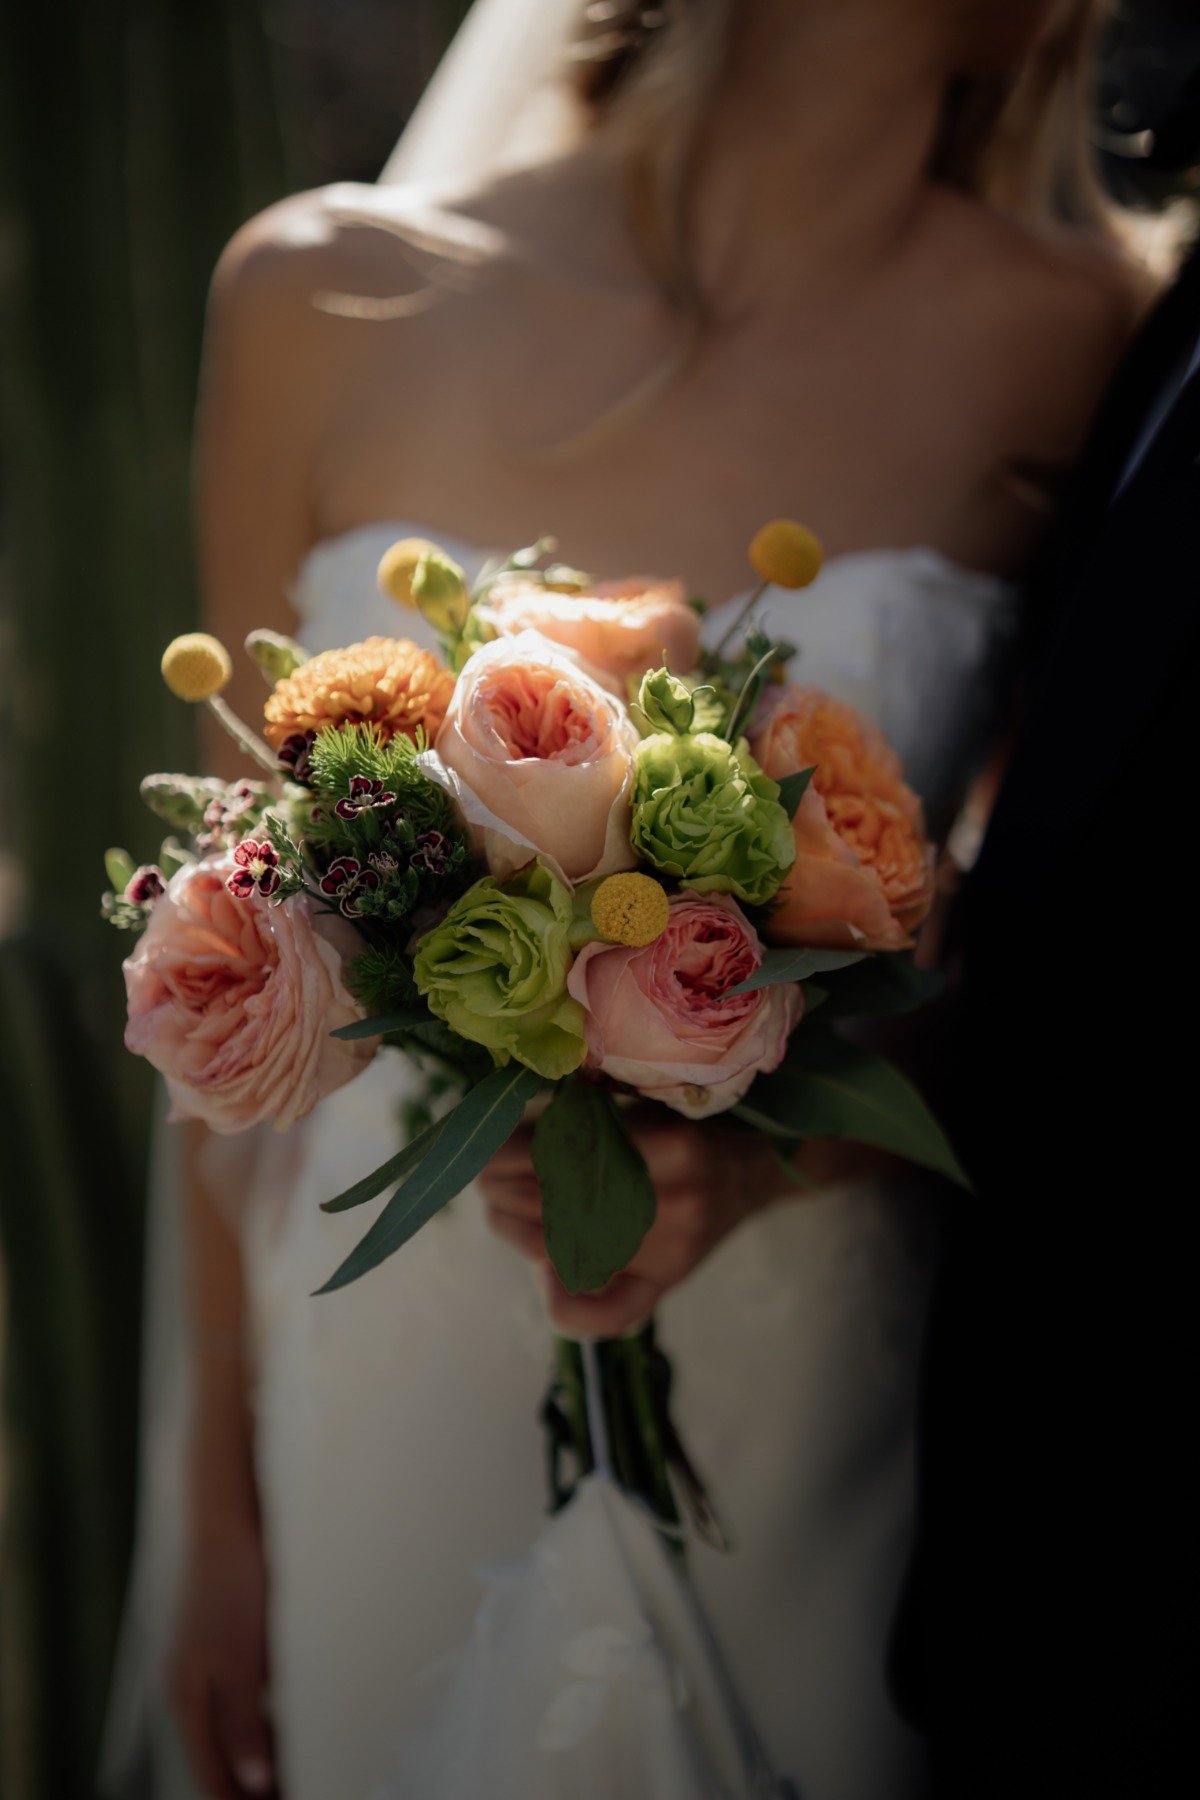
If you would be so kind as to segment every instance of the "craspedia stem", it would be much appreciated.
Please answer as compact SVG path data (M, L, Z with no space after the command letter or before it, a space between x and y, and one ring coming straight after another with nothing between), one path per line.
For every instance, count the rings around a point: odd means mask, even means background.
M279 780L280 772L278 760L264 740L257 736L233 711L220 695L209 696L205 703L223 728L242 750L275 779Z
M712 655L719 657L726 646L746 622L755 607L759 603L770 584L764 579L754 588L714 647Z

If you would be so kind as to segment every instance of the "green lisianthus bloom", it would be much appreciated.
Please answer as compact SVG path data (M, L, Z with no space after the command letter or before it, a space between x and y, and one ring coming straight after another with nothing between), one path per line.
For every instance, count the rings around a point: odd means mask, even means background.
M490 876L477 881L418 943L414 961L415 983L434 1013L460 1036L488 1047L499 1064L514 1058L550 1080L558 1080L581 1065L586 1052L583 1008L566 993L566 980L573 959L569 941L574 909L571 891L539 861L502 884Z
M762 905L773 897L796 856L792 826L779 799L779 787L757 767L743 739L736 746L710 732L679 736L660 734L642 740L635 754L631 840L639 857L698 892L726 892L748 904Z
M691 692L682 680L674 676L664 667L644 674L637 696L636 707L645 723L644 728L650 735L662 733L681 734L689 732L693 726L696 708Z
M470 605L470 596L463 571L457 563L431 546L419 559L411 577L411 592L413 601L435 630L450 635L462 632Z

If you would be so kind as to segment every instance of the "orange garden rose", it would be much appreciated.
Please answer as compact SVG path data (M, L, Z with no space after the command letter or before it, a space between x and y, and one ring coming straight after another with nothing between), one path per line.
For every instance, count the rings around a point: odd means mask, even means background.
M899 761L880 733L852 708L815 689L788 688L752 740L752 754L773 780L815 765L816 771L793 820L797 856L766 927L766 935L776 943L891 951L907 947L929 911L933 895L933 852L925 837L922 803L905 783Z
M700 620L680 583L642 578L599 584L587 592L558 592L516 576L498 582L480 611L484 619L503 637L531 628L578 656L594 674L611 683L624 699L629 678L639 679L650 668L665 664L675 675L691 672L699 660Z
M265 706L265 735L276 749L292 734L355 722L377 725L386 737L402 735L414 740L419 727L431 743L447 713L455 678L434 655L408 640L373 637L355 645L318 654L277 683Z

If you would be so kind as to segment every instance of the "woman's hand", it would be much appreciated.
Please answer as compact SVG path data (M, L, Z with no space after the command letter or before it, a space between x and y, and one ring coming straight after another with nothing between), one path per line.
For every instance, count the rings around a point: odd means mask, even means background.
M493 1159L480 1179L491 1229L542 1268L552 1322L564 1334L589 1338L617 1337L646 1322L665 1292L685 1279L738 1224L792 1188L769 1146L749 1133L713 1122L703 1125L682 1121L658 1106L638 1112L627 1120L651 1172L658 1198L657 1218L631 1263L600 1292L572 1297L558 1280L549 1264L541 1222L541 1199L530 1155L530 1129L523 1127ZM832 1174L835 1160L824 1154L805 1172L811 1180L822 1181Z
M266 1710L268 1674L266 1615L266 1568L261 1534L255 1514L240 1507L198 1525L191 1547L172 1659L171 1706L205 1800L256 1800L277 1795L273 1738Z

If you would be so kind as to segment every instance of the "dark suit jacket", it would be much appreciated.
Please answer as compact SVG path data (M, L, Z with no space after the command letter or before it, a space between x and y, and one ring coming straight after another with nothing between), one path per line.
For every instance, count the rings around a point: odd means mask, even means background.
M897 1641L896 1683L909 1712L930 1736L939 1797L1118 1794L1154 1800L1177 1790L1171 1760L1192 1755L1187 1654L1199 1616L1193 1545L1200 1523L1190 1468L1197 1409L1195 1345L1200 1289L1193 1222L1200 1203L1200 375L1193 378L1126 489L1113 490L1154 399L1200 335L1200 259L1194 259L1129 356L1092 439L1033 603L1040 634L1022 728L965 901L964 1003L951 1122L979 1193L947 1204L947 1254L931 1332L922 1425L920 1539Z

